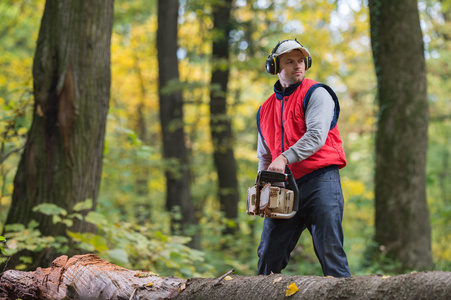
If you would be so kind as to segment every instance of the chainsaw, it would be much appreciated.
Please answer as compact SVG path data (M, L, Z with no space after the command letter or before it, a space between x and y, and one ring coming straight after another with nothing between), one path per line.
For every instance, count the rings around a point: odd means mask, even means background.
M294 178L290 170L288 168L286 173L282 173L270 171L259 171L256 180L255 185L248 189L246 213L249 215L257 215L264 217L283 219L288 219L292 217L297 213L299 204L298 193L298 188ZM288 182L290 186L286 186Z

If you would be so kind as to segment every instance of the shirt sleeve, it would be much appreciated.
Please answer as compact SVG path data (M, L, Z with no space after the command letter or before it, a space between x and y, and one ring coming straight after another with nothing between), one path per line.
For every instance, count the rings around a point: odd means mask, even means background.
M306 132L301 139L300 139L282 154L287 158L288 163L299 162L311 156L324 146L329 132L331 123L333 119L335 111L335 103L327 90L323 87L319 87L313 92L306 109L305 115L306 127Z
M262 138L260 133L258 133L257 153L258 161L259 159L258 166L258 171L265 170L267 170L268 166L271 164L272 160L272 156L270 152L270 150L263 138Z

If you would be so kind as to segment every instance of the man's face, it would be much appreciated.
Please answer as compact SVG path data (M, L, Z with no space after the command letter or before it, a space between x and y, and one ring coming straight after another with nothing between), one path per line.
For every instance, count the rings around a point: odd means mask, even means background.
M305 75L305 68L304 57L303 53L299 50L294 50L287 53L282 54L279 58L280 67L280 71L278 74L279 80L283 88L285 88L291 85L296 84L300 82L304 79Z

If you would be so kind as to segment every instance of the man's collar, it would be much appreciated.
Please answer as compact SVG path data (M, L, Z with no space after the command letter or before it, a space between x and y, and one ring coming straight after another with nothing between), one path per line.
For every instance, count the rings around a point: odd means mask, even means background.
M278 100L282 100L283 98L292 94L302 82L302 81L296 84L290 86L284 90L283 90L279 80L275 83L274 87L274 91Z

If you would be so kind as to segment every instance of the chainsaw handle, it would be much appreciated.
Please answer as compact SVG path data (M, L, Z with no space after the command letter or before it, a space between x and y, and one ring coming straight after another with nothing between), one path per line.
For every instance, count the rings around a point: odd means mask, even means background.
M262 170L261 169L258 173L256 180L256 184L261 186L263 182L267 183L282 182L288 181L287 180L287 174L278 172Z
M280 219L289 219L295 216L297 212L298 211L292 211L292 212L288 214L276 213L271 213L270 217Z

